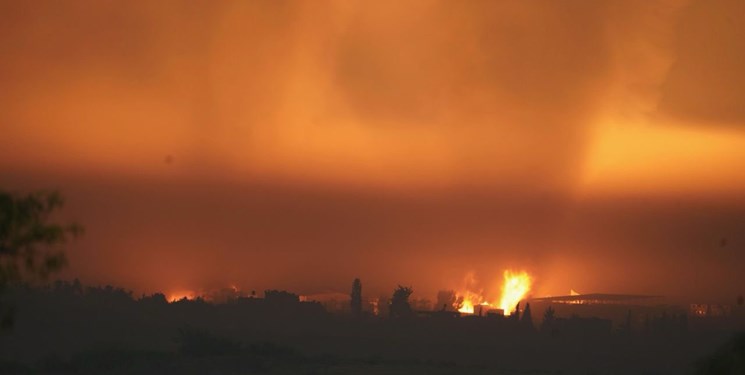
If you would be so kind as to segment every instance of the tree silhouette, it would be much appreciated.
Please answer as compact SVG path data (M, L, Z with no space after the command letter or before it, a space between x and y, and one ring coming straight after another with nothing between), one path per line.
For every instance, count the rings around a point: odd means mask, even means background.
M543 316L543 320L541 324L541 331L546 332L553 333L554 328L555 316L555 310L550 306L548 306L545 311Z
M361 282L359 278L355 278L353 282L351 294L351 311L354 316L360 316L362 311L362 286Z
M459 302L454 291L452 290L440 290L437 295L437 303L435 307L436 310L447 311L455 311L462 307L462 296Z
M59 270L66 264L65 254L60 247L71 237L76 237L82 233L82 227L76 224L64 224L50 223L49 218L52 213L63 206L62 196L57 192L39 192L21 195L0 190L0 293L12 283L33 282L39 280L46 280L50 274ZM0 319L5 327L12 325L12 312L9 308L0 306Z
M526 328L532 330L534 329L532 318L531 308L529 303L527 303L522 315L521 320L521 324Z
M390 314L392 318L398 318L409 317L413 315L409 300L410 295L413 293L413 289L410 287L406 287L399 285L394 291L391 302L390 307Z
M515 321L519 321L520 319L520 303L518 302L515 307L515 308L514 312L509 317Z

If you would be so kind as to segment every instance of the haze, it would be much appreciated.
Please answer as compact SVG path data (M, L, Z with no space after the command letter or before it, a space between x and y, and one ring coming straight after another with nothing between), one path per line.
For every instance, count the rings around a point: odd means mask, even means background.
M369 293L389 293L396 284L413 285L416 296L432 298L438 289L453 288L472 270L488 289L499 283L504 268L528 269L535 277L534 295L568 294L570 289L586 292L662 294L674 297L730 301L743 292L745 257L745 105L745 3L741 1L533 1L248 1L0 1L0 185L14 190L60 189L67 199L64 215L85 225L87 235L69 248L70 266L63 276L91 283L111 283L146 292L234 285L247 289L283 288L302 293L347 290L354 276L362 278Z

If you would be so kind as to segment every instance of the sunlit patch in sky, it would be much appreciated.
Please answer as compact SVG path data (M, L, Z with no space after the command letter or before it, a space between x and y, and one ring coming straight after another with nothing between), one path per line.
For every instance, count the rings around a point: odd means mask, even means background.
M583 192L593 195L608 193L656 194L713 191L735 193L745 189L745 176L735 172L745 164L745 134L732 129L712 128L658 124L635 125L618 123L599 126L588 152L581 188Z

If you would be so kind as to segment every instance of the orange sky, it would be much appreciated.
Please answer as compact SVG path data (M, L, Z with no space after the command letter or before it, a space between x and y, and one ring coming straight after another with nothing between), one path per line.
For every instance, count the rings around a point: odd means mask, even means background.
M0 184L11 189L59 187L68 198L67 213L88 227L86 238L72 247L69 274L96 282L116 282L140 290L188 288L235 283L253 290L277 285L291 289L342 290L358 275L382 292L401 281L427 293L455 285L469 270L497 280L509 265L534 270L542 293L563 293L569 290L709 295L727 298L745 283L738 271L744 264L745 178L739 171L745 163L745 50L739 46L745 35L745 5L739 1L444 1L200 2L0 1ZM679 268L661 271L671 261Z

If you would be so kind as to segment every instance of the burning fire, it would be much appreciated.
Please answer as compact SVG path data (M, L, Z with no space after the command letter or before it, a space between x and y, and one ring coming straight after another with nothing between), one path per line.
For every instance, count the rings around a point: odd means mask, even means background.
M488 302L483 301L483 296L479 293L474 293L470 291L466 291L461 297L460 295L458 301L461 306L458 310L459 312L469 314L473 314L475 311L475 306L480 305L484 305L489 306ZM461 299L462 297L462 303Z
M469 301L464 301L462 307L457 311L461 313L472 314L474 313L474 308L473 304Z
M457 293L458 310L460 313L471 314L475 313L475 307L479 305L483 306L487 309L502 309L505 315L511 315L519 301L526 297L530 291L532 283L532 277L525 271L516 272L509 270L505 270L503 283L499 300L499 304L490 304L483 295L481 290L474 292L475 279L472 273L467 274L465 281L466 284L465 291Z
M458 311L467 314L473 314L475 311L475 306L483 303L484 297L483 299L482 290L475 291L477 282L473 272L469 272L464 279L464 291L457 294L457 299L456 303L458 306Z
M504 283L502 289L502 294L500 300L499 307L504 311L505 315L510 315L514 310L516 305L525 297L526 297L531 288L532 279L528 273L524 271L518 272L513 272L507 269L504 273Z

